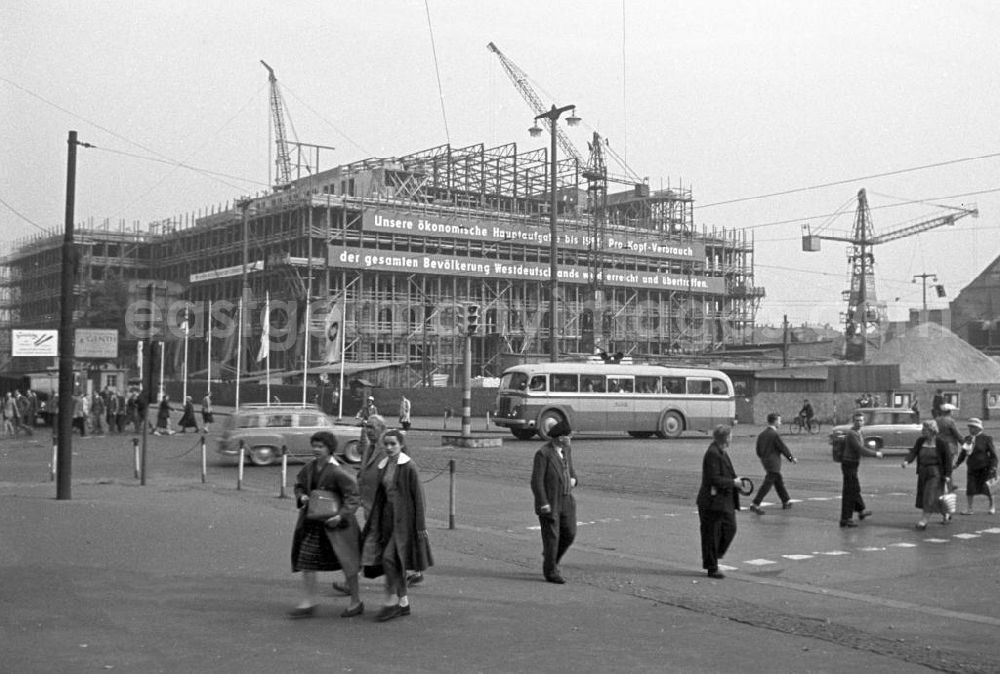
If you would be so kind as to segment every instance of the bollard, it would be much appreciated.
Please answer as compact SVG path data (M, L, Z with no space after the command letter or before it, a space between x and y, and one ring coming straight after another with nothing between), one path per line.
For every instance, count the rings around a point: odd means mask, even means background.
M449 463L449 529L455 529L455 475L456 461L450 458Z
M139 479L141 466L140 465L140 451L138 438L133 438L133 446L134 468L134 475L135 479Z
M206 483L207 475L207 465L206 442L204 432L201 437L201 480L203 484Z
M238 469L237 490L242 490L242 485L244 473L245 455L245 451L244 442L241 440L239 444Z
M279 498L287 498L286 492L287 476L287 460L288 454L286 446L282 446L282 459L281 482Z
M490 411L487 411L485 421L486 419L485 427L485 431L489 431L491 427L491 415Z
M58 453L57 449L57 445L54 441L52 448L52 460L50 466L50 481L56 481L57 463L57 457Z

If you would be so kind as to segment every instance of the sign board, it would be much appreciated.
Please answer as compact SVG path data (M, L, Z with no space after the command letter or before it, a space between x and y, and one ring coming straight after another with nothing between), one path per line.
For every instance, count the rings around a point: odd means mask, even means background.
M92 358L113 359L118 357L118 331L113 329L75 329L75 358Z
M54 357L58 355L58 330L42 330L12 329L12 356L49 356Z

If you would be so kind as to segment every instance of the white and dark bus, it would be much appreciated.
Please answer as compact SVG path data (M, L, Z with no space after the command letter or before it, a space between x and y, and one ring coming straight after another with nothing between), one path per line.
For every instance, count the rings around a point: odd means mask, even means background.
M596 359L586 363L541 363L520 365L507 369L502 376L497 395L494 424L509 429L517 439L530 439L537 434L547 440L547 430L562 420L568 420L575 433L602 432L618 432L641 438L676 438L686 431L710 432L717 424L735 424L735 402L733 384L724 372L709 369L650 365L610 364Z

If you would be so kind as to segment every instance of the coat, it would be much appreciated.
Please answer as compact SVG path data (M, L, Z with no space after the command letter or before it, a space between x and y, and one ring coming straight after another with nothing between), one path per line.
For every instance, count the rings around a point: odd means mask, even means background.
M195 414L194 406L192 402L188 401L184 403L182 416L178 424L180 428L197 428L198 425Z
M774 427L768 426L758 435L756 443L756 452L766 472L781 472L781 457L783 456L791 462L793 456Z
M967 466L969 471L988 469L996 470L998 462L996 451L992 437L981 432L973 436L969 436L965 438L963 445L967 444L971 445L970 450L962 449L955 464L956 468L968 459Z
M358 466L357 478L361 504L367 514L372 510L376 493L378 489L380 472L379 465L386 457L385 452L378 440L373 441L369 439L366 430L362 427L360 443L360 450L361 460Z
M865 443L863 435L861 431L852 428L846 432L842 458L841 461L845 463L859 463L862 456L877 457L877 452L868 448Z
M318 460L313 460L304 466L297 475L294 490L297 502L301 501L299 497L308 495L312 489L328 490L337 495L340 501L340 507L336 514L342 518L340 528L332 529L323 526L326 536L324 540L337 560L336 568L352 569L356 571L360 565L360 532L355 514L359 504L357 485L354 478L337 464L328 462L320 469ZM292 542L291 559L293 572L297 571L296 562L307 522L307 506L300 507Z
M951 476L952 470L952 462L948 442L939 435L935 437L933 452L924 449L924 459L920 457L926 438L918 438L905 459L906 464L917 460L916 472L918 477L917 489L915 497L915 506L927 512L938 512L940 507L938 502L939 498L945 490L945 480ZM928 456L933 456L933 460L929 460Z
M541 508L546 505L550 506L552 518L558 519L563 508L572 498L572 489L576 481L576 475L572 460L572 454L569 448L563 449L571 484L567 487L564 482L563 465L564 459L560 459L558 451L548 442L536 452L534 459L531 480L531 487L534 498L534 507L536 515L542 515Z
M371 511L365 525L363 535L362 562L365 577L374 578L382 575L382 555L389 540L393 540L404 570L423 571L434 564L426 531L424 495L415 464L407 454L401 453L398 458L395 477L396 503L390 507L385 487L382 482L389 459L385 456L379 463L378 486ZM391 511L391 522L388 517Z
M732 513L740 509L739 493L734 484L736 474L727 452L713 441L709 446L703 458L701 485L696 500L697 506L701 509Z

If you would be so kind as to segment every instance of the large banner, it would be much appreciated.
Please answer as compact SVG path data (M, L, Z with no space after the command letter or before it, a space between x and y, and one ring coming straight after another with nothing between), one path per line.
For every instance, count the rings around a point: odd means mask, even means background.
M528 280L548 280L551 274L548 263L519 262L389 251L379 251L341 246L329 246L329 266L334 269L340 268L462 276L492 277ZM689 277L657 272L606 270L604 282L608 284L656 289L679 290L703 293L722 294L725 288L724 279L716 277ZM564 265L557 270L560 282L585 284L590 283L590 271L584 267Z
M444 215L417 214L395 209L367 207L362 214L362 226L365 231L467 239L491 242L519 242L548 245L550 234L549 225L509 222L490 222L479 218ZM603 245L597 246L607 253L624 252L674 260L701 261L705 259L704 243L671 241L649 234L625 233L612 231L607 233ZM591 246L591 237L581 230L559 232L557 245L587 251Z
M343 308L341 304L338 300L331 300L329 306L325 319L325 354L324 361L329 364L339 362L341 359L343 332L342 326L343 322Z

